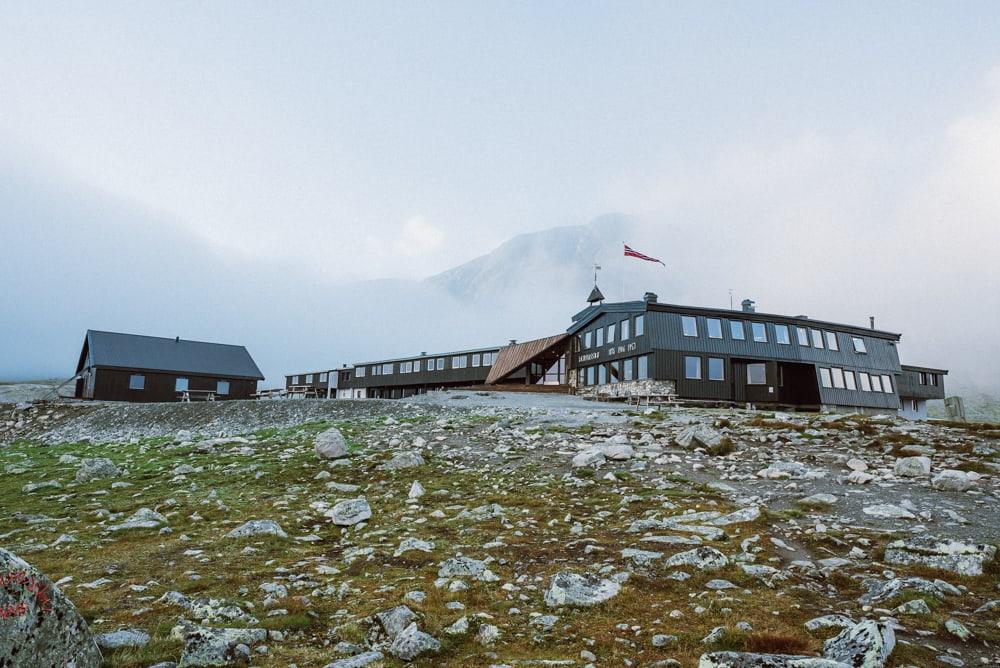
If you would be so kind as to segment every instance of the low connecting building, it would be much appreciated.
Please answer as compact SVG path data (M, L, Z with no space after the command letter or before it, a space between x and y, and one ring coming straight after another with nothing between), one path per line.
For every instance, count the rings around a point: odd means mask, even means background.
M256 364L245 347L241 346L119 333L87 330L77 366L75 397L82 399L139 402L165 402L172 401L250 399L255 394L258 382L264 378Z
M642 300L606 304L597 287L591 293L588 307L573 316L567 332L527 342L453 352L369 361L339 370L336 392L326 395L348 398L400 398L436 389L464 387L527 388L571 392L599 398L656 398L716 405L752 405L808 410L891 412L915 419L926 418L927 400L944 398L943 378L947 370L900 365L897 347L901 334L881 330L796 316L759 313L748 299L739 311L659 303L656 295L648 292Z

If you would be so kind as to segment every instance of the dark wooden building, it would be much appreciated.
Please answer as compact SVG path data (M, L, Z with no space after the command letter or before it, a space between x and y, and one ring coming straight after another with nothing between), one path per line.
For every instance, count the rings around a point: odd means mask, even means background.
M249 399L256 392L257 382L264 379L261 372L245 347L241 346L183 340L179 338L167 338L88 330L78 362L75 397L83 399L142 402L164 402L186 400L212 400Z
M647 293L643 300L606 304L596 287L588 301L592 304L572 317L572 323L566 333L509 346L375 361L353 366L353 375L343 379L344 397L396 398L437 388L501 385L557 386L589 396L666 396L694 402L798 408L804 410L848 410L875 413L897 413L912 418L926 417L926 400L944 398L943 369L901 366L897 349L901 334L877 329L810 318L757 312L748 299L740 311L659 303L655 294Z

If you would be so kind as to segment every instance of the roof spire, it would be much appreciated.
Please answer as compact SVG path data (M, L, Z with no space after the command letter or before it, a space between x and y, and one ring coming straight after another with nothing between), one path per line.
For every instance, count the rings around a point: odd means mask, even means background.
M597 273L602 267L596 263L593 265L594 271L594 286L587 300L588 303L592 305L596 303L603 302L605 298L597 284Z

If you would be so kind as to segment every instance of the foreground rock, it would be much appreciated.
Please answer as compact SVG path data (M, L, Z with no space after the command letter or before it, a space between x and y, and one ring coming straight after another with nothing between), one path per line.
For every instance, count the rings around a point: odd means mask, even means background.
M314 449L317 456L321 459L337 459L346 457L349 455L346 441L338 428L331 428L315 436Z
M571 606L592 606L603 602L617 595L620 591L620 585L612 580L604 579L589 574L583 575L564 571L554 576L544 597L546 605L550 607Z
M405 661L410 661L424 653L441 651L441 643L428 634L418 629L416 622L412 622L396 636L389 647L389 653L394 656Z
M991 545L976 545L953 540L940 540L927 536L914 537L916 538L897 540L886 546L885 561L890 564L905 565L920 564L954 572L960 575L973 576L983 575L983 565L996 557L996 548Z
M237 538L272 535L282 538L287 538L286 532L274 520L250 520L228 533L226 538Z
M185 646L177 668L223 666L248 662L250 657L250 646L264 641L268 635L264 629L254 628L218 628L196 627L185 633Z
M88 482L96 479L116 477L120 475L120 469L109 459L103 458L82 459L80 467L76 474L76 480L79 482Z
M372 512L369 504L365 497L358 497L360 498L340 502L333 506L326 514L332 520L335 525L342 526L351 526L367 520L371 518Z
M78 668L100 667L102 660L101 653L85 621L69 600L49 579L29 564L12 553L0 547L0 575L4 578L5 586L0 587L0 608L6 612L0 618L0 666L14 668L42 666L74 666Z

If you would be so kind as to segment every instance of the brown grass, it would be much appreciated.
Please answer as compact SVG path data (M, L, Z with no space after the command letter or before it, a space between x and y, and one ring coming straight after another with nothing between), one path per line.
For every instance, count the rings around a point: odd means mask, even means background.
M759 653L790 654L806 654L812 649L812 640L789 634L769 632L752 633L748 639L747 646L751 652Z

